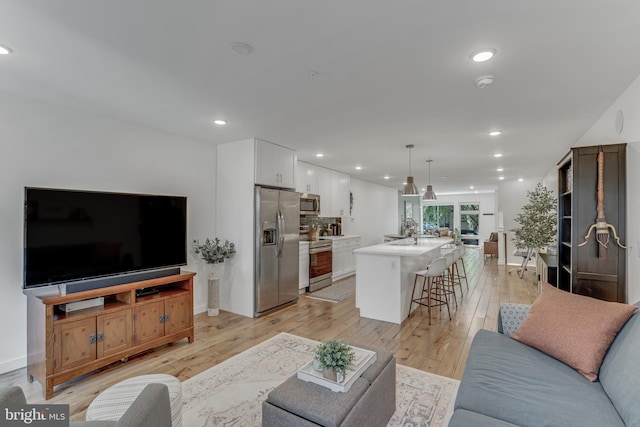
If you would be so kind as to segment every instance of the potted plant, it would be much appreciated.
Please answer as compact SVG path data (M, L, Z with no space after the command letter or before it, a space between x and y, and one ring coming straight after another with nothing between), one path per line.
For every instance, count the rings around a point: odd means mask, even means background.
M518 275L522 279L528 262L535 253L553 243L556 238L557 228L557 216L556 212L557 200L553 195L553 192L538 182L535 190L526 192L530 202L523 206L521 212L514 220L520 225L514 229L515 238L513 239L517 249L522 250L523 261Z
M198 255L207 263L213 266L208 278L208 308L207 312L209 316L217 316L219 313L219 280L220 268L226 259L233 257L236 252L235 245L227 240L223 242L218 238L211 239L207 238L204 244L200 244L196 239L193 243L194 251Z
M199 244L198 240L194 240L194 250L196 254L199 254L204 261L209 264L214 264L223 263L227 258L231 258L236 252L234 243L230 242L226 240L222 243L220 239L218 238L211 239L207 238L204 244Z
M336 339L332 339L316 347L315 358L318 362L319 366L323 371L323 377L335 382L341 382L344 378L346 370L352 365L355 359L355 354L349 345Z

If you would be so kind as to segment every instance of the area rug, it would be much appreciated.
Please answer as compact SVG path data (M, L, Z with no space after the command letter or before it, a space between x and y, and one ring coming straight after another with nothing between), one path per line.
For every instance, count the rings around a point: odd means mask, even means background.
M183 382L183 426L188 427L215 426L261 426L261 405L271 390L295 373L297 369L312 360L314 351L319 342L286 333L281 333ZM393 426L445 427L452 414L459 381L403 366L397 364L396 395L396 410L388 425Z
M355 294L355 280L345 280L345 281L336 283L330 286L307 295L307 297L336 303L342 301L347 298Z

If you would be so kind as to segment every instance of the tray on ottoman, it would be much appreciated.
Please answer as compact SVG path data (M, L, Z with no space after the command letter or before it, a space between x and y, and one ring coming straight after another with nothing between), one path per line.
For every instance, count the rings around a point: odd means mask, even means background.
M376 361L376 352L352 346L351 347L355 354L355 358L354 365L346 370L343 381L338 382L324 378L322 370L316 370L314 367L314 360L308 363L298 370L297 377L303 381L312 382L327 388L335 392L344 392L348 391L356 380L368 368Z

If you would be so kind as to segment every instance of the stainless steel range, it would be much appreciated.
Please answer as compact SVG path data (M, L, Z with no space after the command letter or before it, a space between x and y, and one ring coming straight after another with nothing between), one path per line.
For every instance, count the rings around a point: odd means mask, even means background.
M332 284L332 244L331 240L316 240L310 242L309 247L310 260L309 271L309 284L308 291L312 292Z

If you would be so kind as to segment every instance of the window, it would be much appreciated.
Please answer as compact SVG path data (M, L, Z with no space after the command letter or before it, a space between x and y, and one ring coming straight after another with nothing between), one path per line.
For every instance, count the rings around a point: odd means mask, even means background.
M464 203L460 203L460 231L463 242L469 244L478 244L478 240L477 237L479 233L479 229L480 209L479 204ZM476 237L471 239L464 237L469 235Z
M437 228L447 227L453 230L454 218L454 205L423 205L423 231L424 233Z

